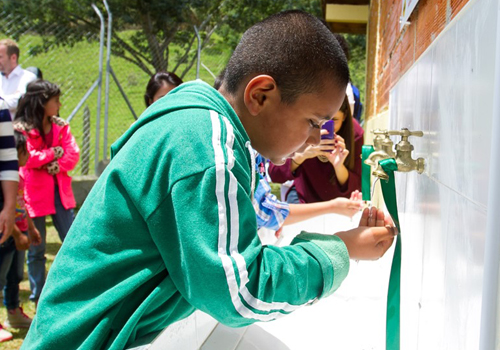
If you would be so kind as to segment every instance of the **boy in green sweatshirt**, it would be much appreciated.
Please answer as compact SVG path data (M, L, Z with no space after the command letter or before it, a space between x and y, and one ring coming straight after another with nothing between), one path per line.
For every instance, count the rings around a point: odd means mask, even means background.
M262 246L258 238L256 218L251 199L256 185L252 148L278 165L306 143L319 143L322 123L332 117L341 105L349 78L347 62L333 34L315 17L299 11L289 11L272 16L249 29L243 36L228 64L219 92L200 81L183 84L147 109L137 122L112 146L112 160L93 188L81 209L50 271L38 305L37 313L22 349L124 349L138 338L159 331L199 309L211 315L226 326L241 327L260 321L274 320L335 291L348 273L349 259L376 259L383 255L393 241L394 233L383 213L375 210L371 221L365 211L359 228L334 235L302 233L287 247Z

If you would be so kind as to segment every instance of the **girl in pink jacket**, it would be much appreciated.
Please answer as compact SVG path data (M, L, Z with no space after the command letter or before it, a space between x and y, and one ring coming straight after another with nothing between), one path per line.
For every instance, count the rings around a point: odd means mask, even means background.
M20 100L14 124L17 130L21 130L27 136L27 146L30 156L27 164L19 170L25 180L25 198L27 210L42 238L42 243L37 246L31 246L28 253L28 273L32 293L29 298L34 302L38 300L45 281L45 262L46 234L45 217L50 214L61 241L63 241L74 219L73 209L76 205L71 184L71 178L68 174L76 165L79 159L79 149L72 134L68 123L57 116L61 105L59 98L61 92L57 85L43 80L36 80L28 85L24 97Z

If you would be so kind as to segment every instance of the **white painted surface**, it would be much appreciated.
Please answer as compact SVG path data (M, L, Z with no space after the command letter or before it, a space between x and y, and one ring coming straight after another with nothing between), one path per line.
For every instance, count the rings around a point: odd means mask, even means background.
M188 317L171 325L155 336L151 337L145 337L136 341L128 350L195 350L200 349L202 345L214 330L217 325L217 321L210 316L200 311L196 311Z
M479 342L485 239L491 146L491 130L494 98L500 98L494 92L493 78L495 69L496 33L498 0L480 0L471 2L391 91L390 104L390 129L406 128L425 131L425 138L409 138L415 148L413 157L425 157L426 169L424 175L397 173L396 183L403 236L402 290L402 349L478 349ZM400 140L394 136L395 144Z

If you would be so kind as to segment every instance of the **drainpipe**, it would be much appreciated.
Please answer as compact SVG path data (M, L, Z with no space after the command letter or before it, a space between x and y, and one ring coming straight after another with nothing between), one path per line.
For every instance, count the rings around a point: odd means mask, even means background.
M497 7L496 50L496 59L494 77L494 92L492 127L490 171L489 176L490 183L487 213L487 221L485 243L485 248L482 302L480 336L480 350L487 350L496 349L498 322L497 317L499 310L498 306L499 290L500 236L498 225L497 213L500 206L500 182L498 178L500 171L500 98L498 98L500 91L500 2Z

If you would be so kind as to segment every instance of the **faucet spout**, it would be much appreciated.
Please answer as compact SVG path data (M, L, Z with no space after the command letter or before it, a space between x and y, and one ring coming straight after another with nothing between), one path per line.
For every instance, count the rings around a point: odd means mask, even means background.
M371 173L378 178L385 180L388 180L389 178L389 177L385 171L384 171L382 167L378 162L376 169Z
M388 179L387 175L379 164L380 160L391 158L395 158L396 155L393 150L393 142L390 138L387 131L376 130L372 133L376 134L379 139L377 143L379 149L376 151L371 153L369 157L365 160L365 164L369 165L371 167L373 175L379 178Z

